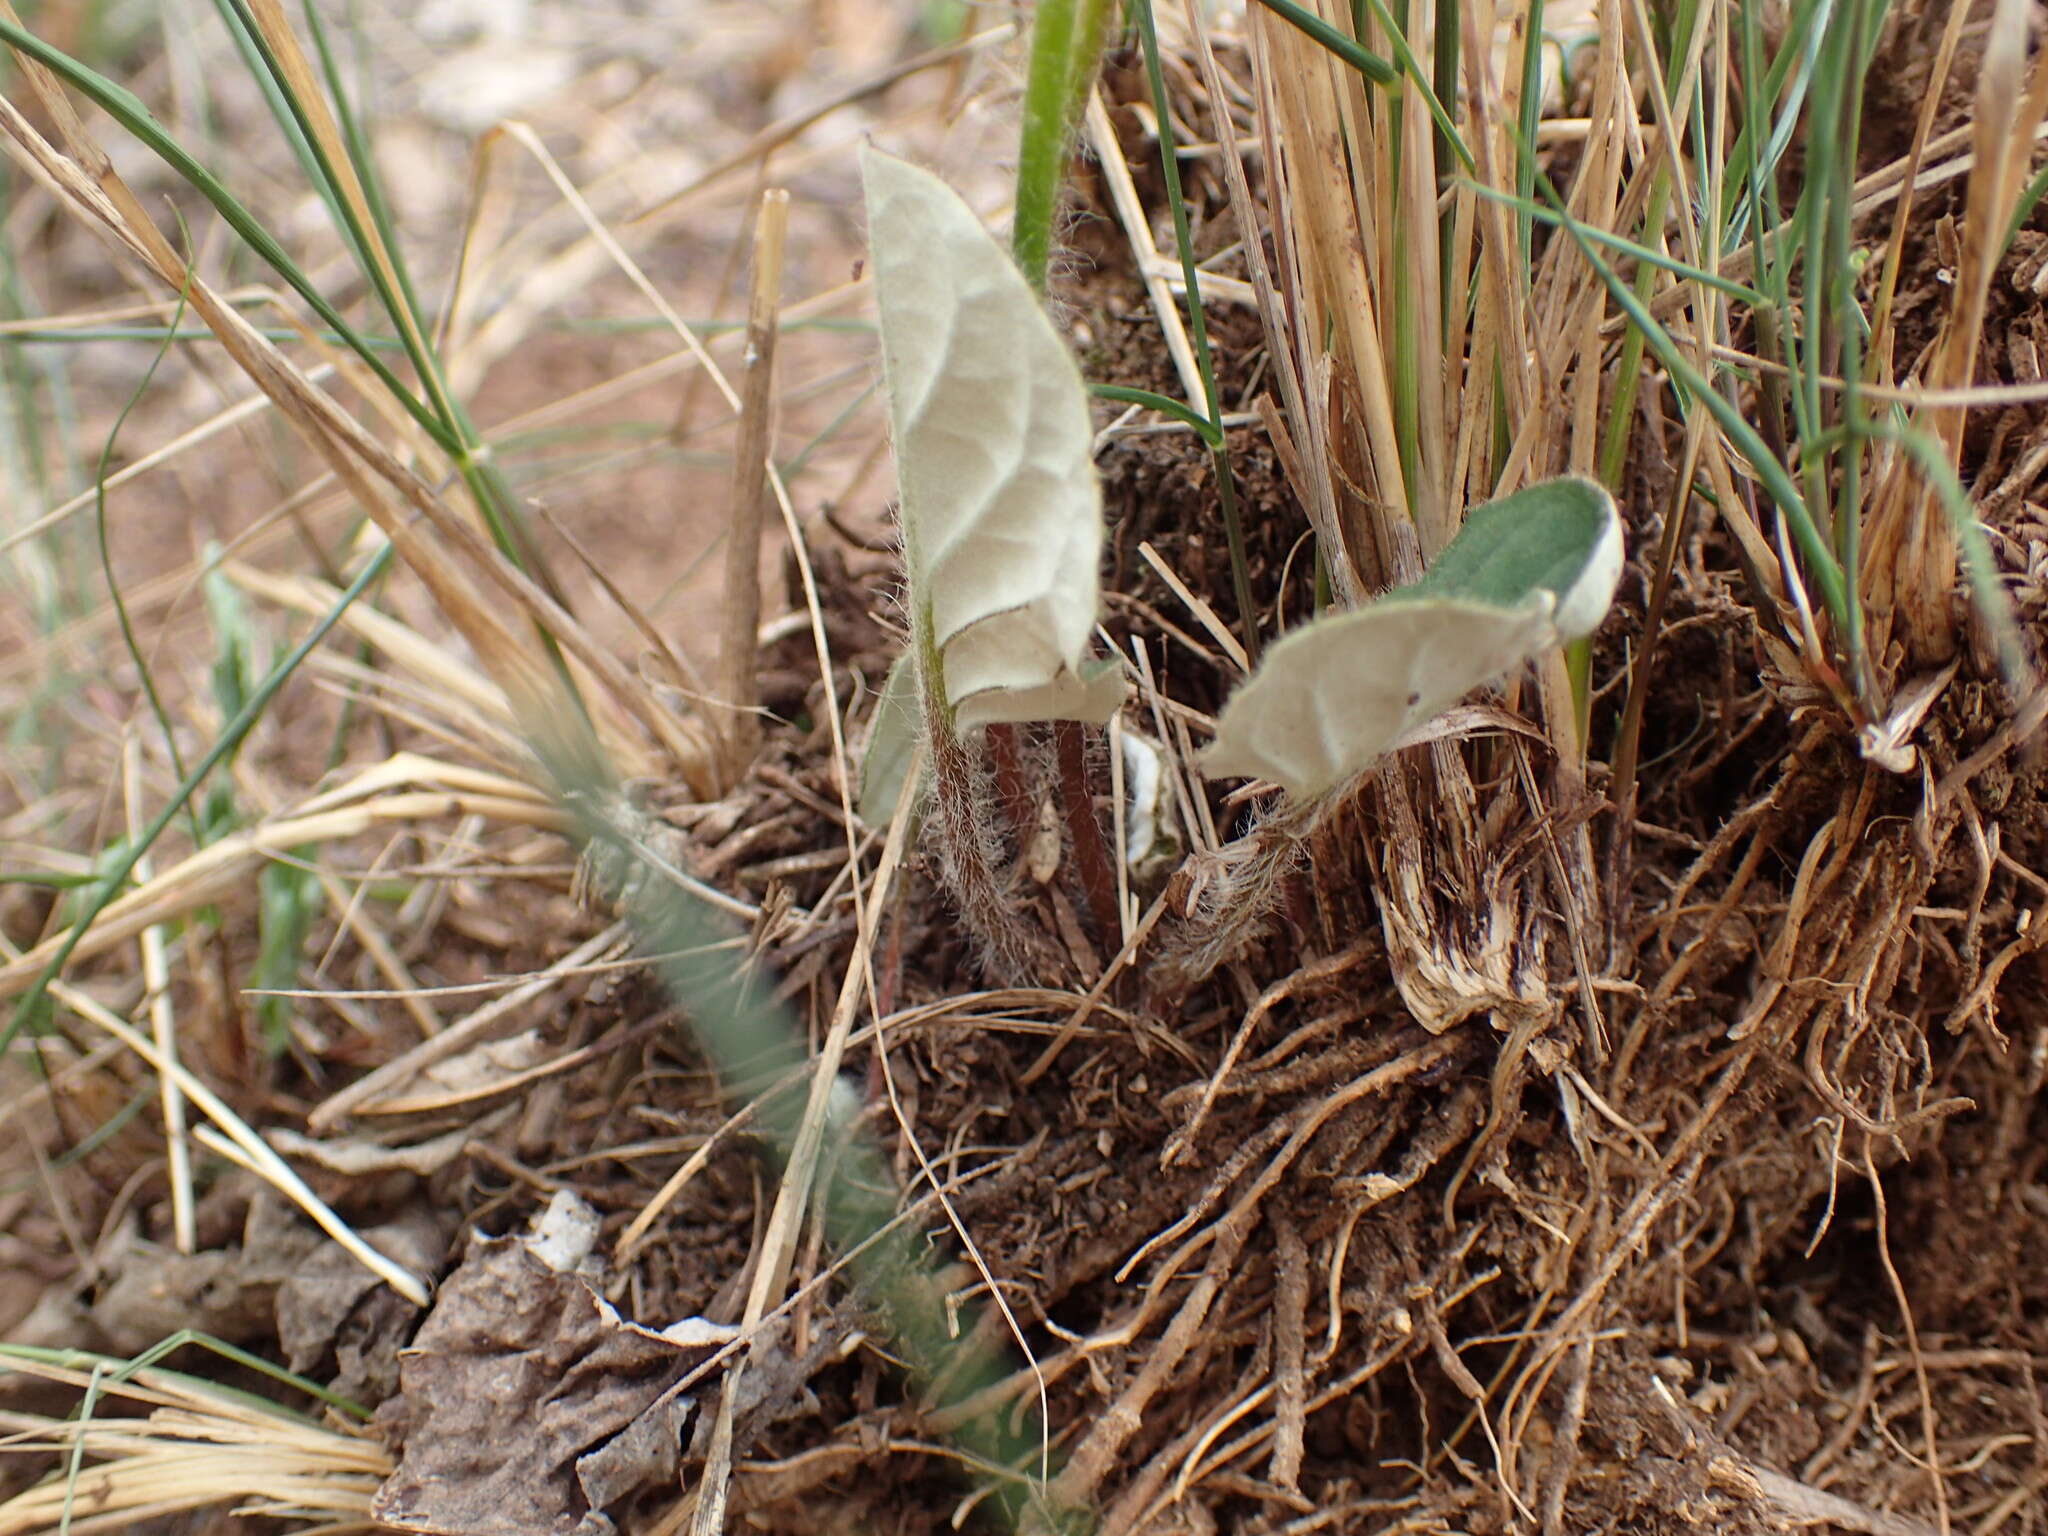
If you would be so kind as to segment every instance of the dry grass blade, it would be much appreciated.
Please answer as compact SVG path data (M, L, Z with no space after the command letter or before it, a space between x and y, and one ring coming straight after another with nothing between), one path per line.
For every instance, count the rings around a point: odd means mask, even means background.
M647 690L546 593L489 547L469 519L452 511L426 482L371 436L189 267L142 212L133 195L83 128L58 83L40 63L22 61L44 109L66 129L69 156L53 147L12 104L0 102L0 125L14 148L81 218L98 225L168 287L183 294L232 359L271 398L379 526L511 699L516 712L537 734L579 717L578 707L560 698L563 677L551 668L534 639L508 624L483 594L488 585L528 612L627 709L685 775L703 778L707 761L701 742L653 701ZM604 732L612 756L631 767L645 764L645 749L613 728ZM400 511L401 503L425 516L425 530Z
M167 1171L171 1186L173 1236L179 1252L192 1253L197 1245L193 1181L183 1093L172 1074L160 1078L159 1093L167 1150ZM162 1059L175 1062L178 1055L175 1016L166 951L166 935L161 924L144 929L140 939L144 983L148 990L151 1040ZM124 744L123 763L124 814L130 839L137 837L145 823L139 797L139 744L132 734ZM148 860L138 861L135 874L146 886L152 874Z
M179 1090L218 1128L220 1135L211 1145L232 1150L235 1159L305 1213L318 1227L402 1297L424 1308L430 1296L429 1284L367 1243L320 1198L261 1137L221 1098L176 1061L160 1054L151 1042L88 995L58 981L50 991L63 1004L124 1045L162 1078L174 1080ZM203 1126L194 1139L207 1133Z
M2005 252L2005 237L2029 166L2026 152L2048 113L2048 56L2028 61L2028 7L2016 0L1997 0L1978 77L1961 259L1954 277L1955 302L1944 317L1925 383L1937 392L1974 384L1993 278ZM1891 627L1915 663L1939 665L1953 655L1957 641L1950 600L1957 569L1958 534L1949 510L1938 504L1936 488L1905 454L1894 454L1886 478L1872 490L1873 509L1865 566L1874 628ZM1965 411L1945 404L1918 413L1918 421L1934 436L1951 470L1960 469Z
M336 805L335 799L357 799L367 784L321 797L322 808L276 818L254 829L217 840L108 904L90 929L69 948L72 960L89 960L135 938L151 927L232 897L266 861L300 847L356 837L381 824L410 824L464 814L481 814L508 822L561 830L572 820L548 799L522 785L499 780L499 793L433 789L363 796L358 804ZM0 966L0 999L25 991L66 946L67 935L59 934Z
M1262 10L1252 18L1261 46L1254 58L1271 61L1262 73L1263 115L1278 126L1283 160L1268 187L1268 214L1282 253L1281 268L1293 281L1296 368L1311 374L1323 354L1322 336L1334 336L1339 384L1364 436L1364 452L1355 444L1338 450L1338 464L1354 474L1371 510L1351 496L1343 514L1348 546L1356 560L1372 559L1368 586L1411 577L1420 569L1418 556L1399 546L1409 499L1381 337L1380 311L1366 263L1366 251L1379 243L1361 238L1347 144L1360 142L1343 102L1354 87L1335 60ZM1342 8L1324 4L1326 20Z
M1289 323L1262 240L1250 240L1242 243L1268 352L1277 373L1287 417L1308 434L1306 455L1297 449L1283 419L1267 397L1261 395L1257 408L1322 545L1336 554L1329 563L1340 593L1349 603L1360 601L1357 564L1347 549L1325 437L1326 413L1308 409L1309 386L1295 348L1289 345ZM1230 114L1230 94L1215 55L1208 19L1195 0L1186 0L1185 15L1216 125L1233 217L1240 229L1256 229L1259 222L1245 170L1243 155Z
M10 1350L0 1355L0 1370L85 1393L85 1416L61 1419L11 1410L0 1416L11 1450L55 1452L61 1459L58 1471L0 1504L0 1531L12 1535L58 1530L82 1533L117 1531L222 1504L243 1512L282 1516L309 1530L360 1526L368 1518L371 1499L393 1462L377 1438L337 1432L192 1377L151 1367L136 1370L85 1355L34 1356ZM140 1407L145 1417L126 1416Z
M1120 143L1098 95L1091 95L1084 119L1086 135L1105 176L1121 225L1145 280L1148 296L1186 399L1197 402L1203 398L1203 387L1193 348L1166 275L1171 264L1159 252Z
M392 662L395 674L429 690L440 700L459 703L474 723L474 738L485 742L518 724L504 691L458 658L402 622L366 604L350 605L340 624ZM281 607L315 618L332 610L339 593L331 584L310 577L275 574L238 561L226 561L221 570L237 585Z
M375 1107L428 1068L516 1027L521 1009L585 967L623 954L628 936L624 925L615 923L552 964L509 989L435 1035L386 1062L313 1108L306 1119L315 1132L329 1132L343 1124L349 1116Z

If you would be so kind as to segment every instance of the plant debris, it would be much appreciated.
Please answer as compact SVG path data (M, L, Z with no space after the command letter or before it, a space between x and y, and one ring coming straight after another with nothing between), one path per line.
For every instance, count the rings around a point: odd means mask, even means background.
M398 1465L376 1496L375 1517L389 1526L441 1536L510 1536L537 1531L592 1536L614 1529L604 1511L642 1488L673 1484L696 1394L687 1389L734 1331L695 1318L658 1330L623 1319L596 1287L601 1274L591 1261L598 1216L572 1194L557 1195L527 1235L498 1239L474 1236L465 1259L440 1287L434 1305L400 1358L400 1388L378 1419L399 1450Z

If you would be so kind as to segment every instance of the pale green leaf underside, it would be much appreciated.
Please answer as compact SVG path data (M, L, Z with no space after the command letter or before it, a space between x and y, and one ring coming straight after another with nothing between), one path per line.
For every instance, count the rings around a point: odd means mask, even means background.
M1239 775L1269 779L1296 794L1315 795L1368 766L1414 728L1454 705L1479 684L1501 675L1555 640L1547 597L1520 611L1444 599L1385 600L1300 627L1271 647L1258 672L1232 696L1219 720L1216 740L1203 755L1203 769L1212 777Z
M907 650L894 662L885 680L862 761L857 809L862 820L871 827L886 827L893 818L920 735L921 717L913 653Z
M1620 525L1610 497L1591 481L1565 480L1546 483L1468 512L1466 524L1423 579L1352 612L1326 616L1292 632L1272 647L1259 670L1228 702L1202 764L1209 775L1265 777L1300 795L1316 795L1358 772L1475 688L1500 677L1547 648L1595 629L1612 600L1623 560Z
M955 724L961 729L979 725L1054 720L1073 720L1096 725L1105 724L1120 707L1127 691L1122 668L1113 660L1083 660L1075 669L1062 668L1043 683L987 689L958 701ZM948 678L952 678L952 652L947 657Z
M1096 616L1103 531L1088 394L1071 355L1008 254L950 188L928 173L867 147L862 154L872 259L915 630L930 636L943 672L945 703L959 724L1070 717L1100 722L1115 710L1123 685L1079 676Z

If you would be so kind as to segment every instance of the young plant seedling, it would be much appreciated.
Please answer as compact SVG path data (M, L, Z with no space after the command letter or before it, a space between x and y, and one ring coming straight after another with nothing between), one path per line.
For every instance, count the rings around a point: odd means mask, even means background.
M1270 779L1297 797L1315 797L1364 769L1477 687L1500 677L1549 648L1592 633L1610 606L1624 561L1621 525L1610 495L1590 479L1566 478L1542 483L1469 511L1463 526L1422 578L1357 609L1316 619L1276 643L1257 672L1227 703L1202 766L1212 776L1244 775Z
M902 733L911 721L924 733L935 798L942 871L994 974L1013 981L1046 973L1051 946L1012 897L987 786L980 727L1066 719L1100 726L1118 709L1126 688L1117 664L1088 658L1098 604L1103 527L1088 394L1071 354L1008 253L944 181L869 147L862 158L883 363L898 474L916 709L885 709L870 747L864 794L881 810L890 760L903 760Z

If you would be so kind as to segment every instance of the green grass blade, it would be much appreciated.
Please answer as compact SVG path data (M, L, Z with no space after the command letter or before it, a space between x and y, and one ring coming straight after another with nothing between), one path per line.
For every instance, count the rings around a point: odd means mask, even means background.
M1632 328L1625 336L1617 372L1617 385L1596 461L1600 480L1612 490L1619 488L1634 418L1645 341L1640 332ZM1675 96L1682 79L1685 51L1674 40L1693 38L1697 23L1697 0L1681 0L1661 42L1664 65L1664 89L1667 97ZM1652 232L1663 229L1673 189L1670 161L1661 159L1654 174L1641 225L1646 242ZM1590 651L1578 646L1569 657L1575 686L1582 706L1582 735L1590 674ZM1636 277L1636 294L1647 303L1654 283L1653 264L1640 267ZM1696 85L1689 123L1698 134L1704 102ZM1692 208L1682 208L1679 217L1692 218Z
M2044 196L2048 194L2048 163L2032 176L2021 192L2001 244L2001 257L2009 250L2018 233L2025 225Z
M1726 159L1728 180L1722 214L1731 248L1748 235L1755 208L1747 192L1754 185L1775 185L1776 170L1795 135L1819 50L1819 30L1836 0L1803 0L1793 9L1776 54L1767 69L1761 64L1759 7L1749 2L1736 7L1739 34L1743 38L1741 77L1745 107L1745 123ZM1773 102L1779 106L1774 118L1767 109Z
M1595 246L1667 272L1676 277L1701 284L1738 301L1757 307L1770 302L1765 295L1748 285L1720 274L1712 273L1621 235L1580 223L1579 230L1583 238ZM1473 181L1461 180L1458 184L1484 198L1512 207L1525 217L1555 228L1563 228L1564 221L1549 204L1522 198Z
M193 1329L180 1329L129 1360L81 1350L52 1348L16 1343L0 1343L0 1371L11 1358L72 1371L100 1370L107 1381L124 1382L146 1369L176 1380L194 1393L231 1400L285 1418L304 1420L305 1416L266 1398L207 1378L162 1367L157 1363L188 1344L200 1347L226 1361L276 1381L358 1419L368 1421L371 1412L363 1406L269 1360L209 1334Z
M350 133L353 170L376 217L390 267L370 257L371 243L304 107L293 95L288 75L263 38L244 0L219 0L236 20L230 31L254 58L255 72L285 116L293 142L386 315L396 323L399 339L432 400L422 402L327 301L256 218L155 119L138 97L11 23L0 21L0 37L38 59L93 101L209 200L234 231L368 364L383 386L458 465L501 551L518 566L546 580L518 517L517 502L501 472L481 459L479 435L448 391L438 360L424 341L428 330L416 304L371 158L363 148L359 129ZM568 677L550 637L542 636L568 687ZM337 115L345 125L354 122L344 103L336 102ZM339 83L325 47L330 82Z
M260 66L275 87L310 159L311 177L323 190L363 275L395 329L429 398L414 409L437 423L436 441L449 453L472 496L498 549L518 568L534 575L557 602L569 606L541 558L520 513L518 499L500 468L482 453L482 437L451 390L429 339L430 327L417 300L372 154L350 108L322 26L309 5L306 9L355 184L360 187L376 238L375 243L314 127L308 107L295 94L291 78L257 27L246 0L222 0L240 20ZM537 625L543 645L567 695L579 710L585 707L553 636Z
M1222 446L1224 439L1221 429L1206 416L1175 398L1140 388L1108 384L1090 384L1090 392L1098 398L1141 407L1172 417L1195 430L1212 449Z
M185 769L170 714L162 698L114 572L107 504L107 481L119 435L128 418L145 395L170 347L170 339L185 311L189 288L181 288L172 321L146 368L107 432L94 478L95 523L102 574L121 637L162 738L173 772L183 779ZM190 828L195 844L201 840L200 828L195 817Z
M1415 54L1406 39L1404 31L1388 9L1384 0L1365 0L1389 39L1401 72L1412 86L1421 93L1442 138L1467 173L1476 172L1476 163L1432 83L1431 72Z
M352 166L361 187L372 222L389 257L401 300L425 336L425 307L420 303L383 183L362 118L355 111L317 8L308 0L301 8L327 83L328 93ZM446 392L441 382L438 356L428 349L428 360L434 364L436 391ZM367 264L367 254L358 252L358 260Z
M1647 344L1676 382L1713 416L1785 518L1807 564L1807 574L1818 589L1826 610L1839 626L1847 626L1849 598L1843 572L1830 545L1811 518L1789 473L1732 401L1725 397L1695 368L1646 306L1599 255L1580 222L1570 215L1545 180L1540 184L1559 222L1581 250L1617 305L1643 334Z
M310 178L322 189L363 275L395 328L430 401L424 407L439 423L438 441L451 453L474 496L500 550L520 568L540 574L514 498L502 477L479 465L480 437L449 391L438 357L427 343L428 326L412 285L372 155L345 98L318 16L306 8L355 183L361 188L384 260L374 258L371 238L312 124L308 109L293 93L291 79L256 26L246 0L223 0L241 21L261 67L275 87L310 162Z
M1320 17L1291 0L1256 0L1325 49L1339 58L1376 85L1387 86L1394 84L1400 73L1392 64L1367 50L1356 41Z
M1533 260L1533 231L1534 187L1537 168L1536 143L1543 102L1542 60L1544 0L1529 0L1525 21L1518 102L1515 187L1517 195L1529 206L1518 217L1517 236L1522 266L1521 277L1525 287Z
M233 231L341 337L429 436L452 457L460 457L459 446L446 426L397 378L375 349L363 343L353 328L330 304L277 241L227 187L165 130L138 97L12 22L0 18L0 40L36 59L97 105L209 202Z
M244 15L228 0L213 0L214 10L242 62L245 74L260 90L273 121L285 139L306 183L326 205L331 224L348 239L348 231L332 185L327 179L297 116L292 111L280 84L268 70ZM351 252L360 266L365 254L351 242Z
M125 885L140 860L209 775L238 748L283 685L356 600L390 568L394 546L383 544L328 612L287 656L278 662L200 760L182 780L165 805L99 881L99 888L46 966L20 998L7 1025L0 1029L0 1053L4 1053L21 1031L40 1020L48 1004L48 991L91 925Z
M124 341L165 342L176 345L210 342L217 340L213 332L203 327L173 333L162 326L124 326L82 327L52 326L47 328L25 327L8 329L1 340L8 344L62 345ZM301 332L281 327L251 327L256 333L272 343L296 343L301 337ZM361 337L368 345L387 351L402 350L402 344L394 338L365 335ZM312 334L329 343L346 344L346 339L338 333L313 327Z

